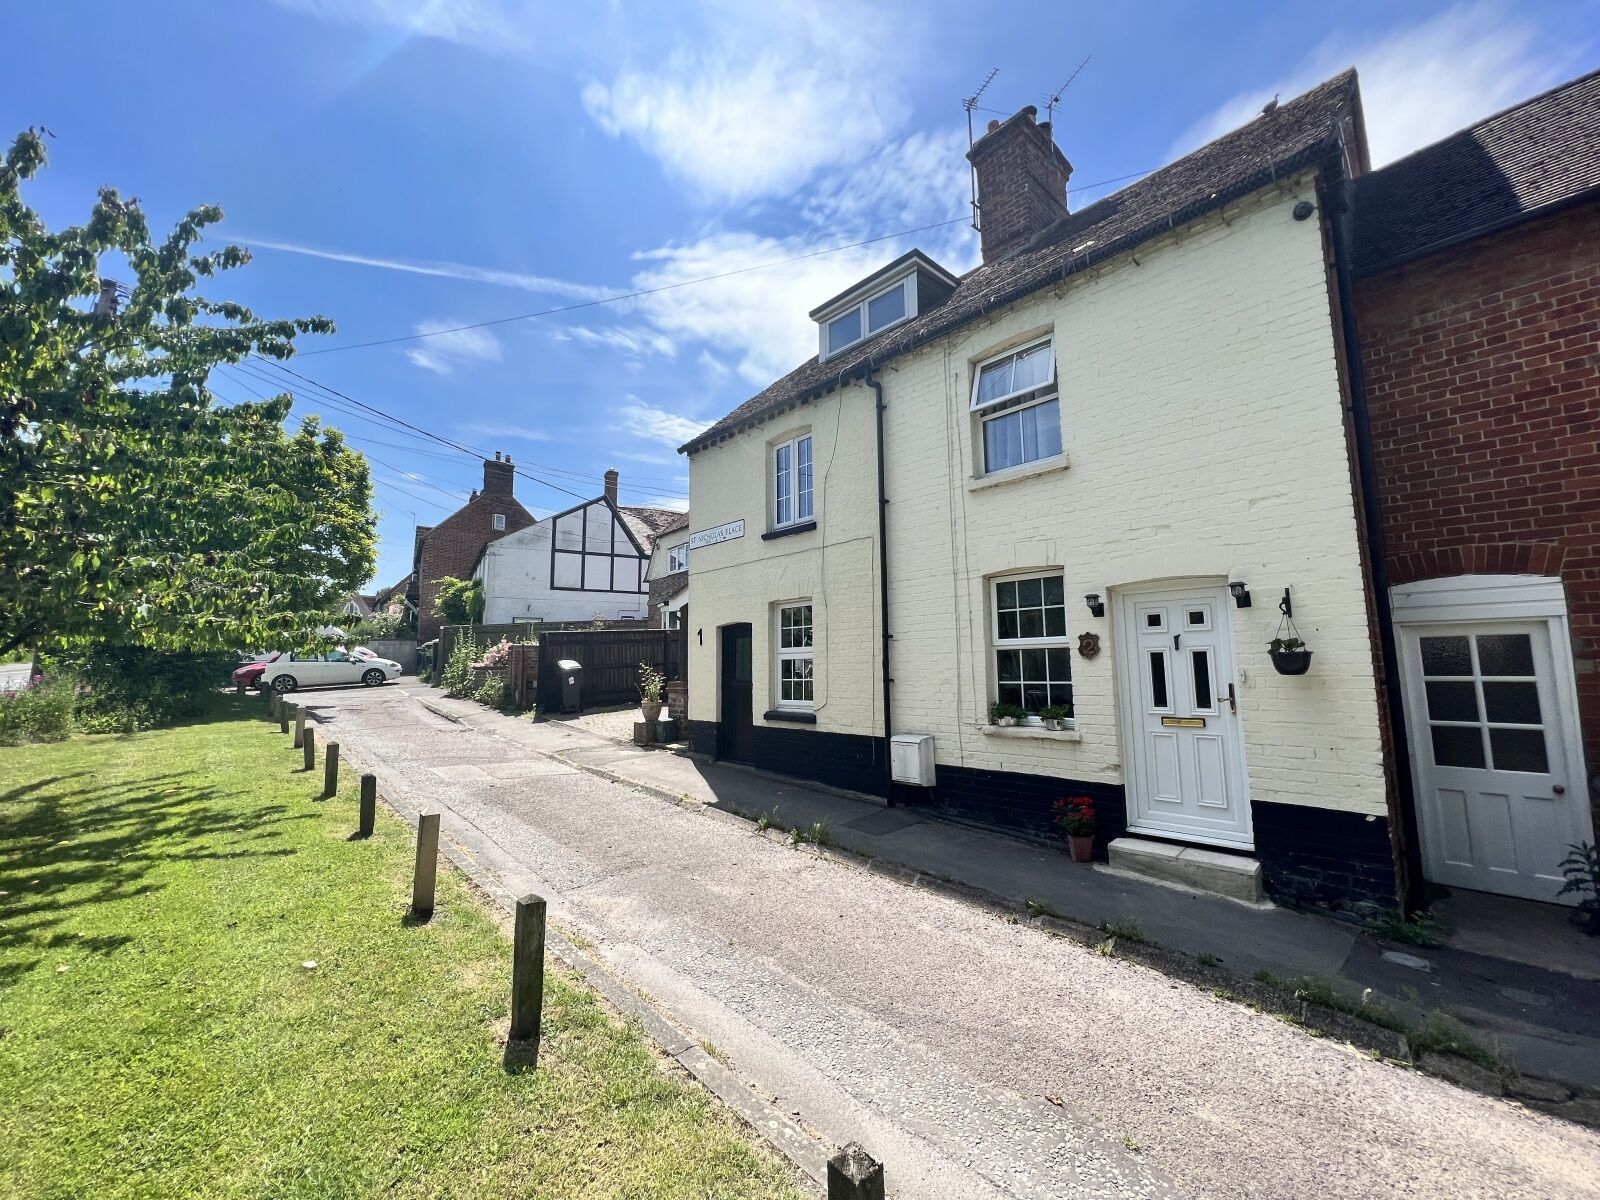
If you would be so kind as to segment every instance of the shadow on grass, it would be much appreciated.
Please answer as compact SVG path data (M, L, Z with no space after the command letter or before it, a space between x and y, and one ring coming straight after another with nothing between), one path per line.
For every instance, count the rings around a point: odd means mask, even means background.
M281 840L274 826L286 821L310 819L311 814L292 814L283 803L245 803L240 793L199 784L185 771L155 771L116 782L95 782L97 775L85 769L32 780L0 793L0 947L20 951L20 957L0 967L0 987L14 982L45 961L45 952L67 945L96 954L111 954L132 940L128 935L70 936L58 930L71 911L127 901L159 890L162 885L149 879L152 870L174 862L288 856L293 850L270 844ZM258 715L254 706L222 700L190 724L244 722Z
M507 1040L503 1057L503 1068L508 1075L519 1075L534 1072L537 1067L539 1046L537 1040Z

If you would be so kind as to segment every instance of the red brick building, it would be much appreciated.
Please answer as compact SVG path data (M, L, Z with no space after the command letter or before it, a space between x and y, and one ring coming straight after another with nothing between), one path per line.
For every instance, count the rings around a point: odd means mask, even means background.
M437 525L416 528L413 564L410 586L416 607L419 643L437 638L442 624L436 609L437 581L444 577L469 578L484 547L491 541L535 523L535 519L514 496L515 467L510 457L496 453L494 460L483 462L484 479L482 491L474 491L468 503Z
M1415 866L1433 883L1554 901L1566 844L1593 839L1593 812L1600 798L1600 578L1600 72L1535 98L1359 180L1355 189L1355 299L1407 736Z

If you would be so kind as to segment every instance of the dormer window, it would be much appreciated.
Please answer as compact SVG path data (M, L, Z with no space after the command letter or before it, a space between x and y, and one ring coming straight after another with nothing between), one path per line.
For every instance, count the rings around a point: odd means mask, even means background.
M915 312L914 275L906 275L888 286L868 296L824 324L824 357L833 355L864 339L906 319Z
M808 313L819 329L819 358L825 360L897 324L908 321L942 303L955 289L959 280L920 251L913 249Z

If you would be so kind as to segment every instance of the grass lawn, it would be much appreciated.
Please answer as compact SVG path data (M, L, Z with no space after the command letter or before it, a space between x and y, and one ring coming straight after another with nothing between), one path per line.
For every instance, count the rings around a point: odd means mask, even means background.
M672 1071L639 1032L619 1020L553 961L545 976L544 1035L537 1072L508 1068L503 1058L511 963L508 938L452 871L441 871L436 916L425 926L405 922L413 845L409 829L381 809L376 837L357 841L354 772L337 800L320 803L321 765L309 776L255 701L225 699L209 720L169 730L0 750L0 1195L11 1197L331 1197L354 1196L794 1198L788 1170L692 1081Z

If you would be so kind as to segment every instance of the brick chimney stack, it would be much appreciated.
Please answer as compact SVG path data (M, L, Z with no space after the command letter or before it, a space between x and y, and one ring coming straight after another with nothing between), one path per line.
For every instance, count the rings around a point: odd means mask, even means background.
M515 468L509 455L503 455L497 451L493 461L487 460L483 461L484 477L482 493L485 497L500 497L509 498L513 496Z
M967 156L976 174L983 263L987 264L1005 257L1067 213L1067 183L1073 167L1052 140L1050 123L1037 121L1037 108L1028 105L1004 122L991 121L985 134L971 148Z
M613 506L618 505L619 481L619 472L615 469L608 469L604 476L605 495Z

